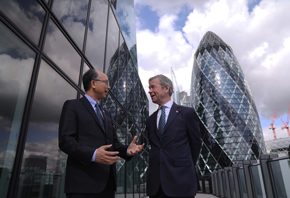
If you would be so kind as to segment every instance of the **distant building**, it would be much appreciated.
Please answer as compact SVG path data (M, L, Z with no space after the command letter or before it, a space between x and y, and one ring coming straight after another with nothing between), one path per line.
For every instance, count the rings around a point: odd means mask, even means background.
M188 92L182 91L179 93L180 105L184 106L191 107L191 97L186 93Z
M254 160L258 159L261 153L265 153L265 146L264 139L257 109L254 100L242 69L230 46L225 43L219 36L212 32L207 32L201 40L194 56L194 63L192 72L191 89L191 93L192 105L195 109L200 120L200 126L202 137L202 147L197 165L200 171L201 175L209 175L212 171L236 164L241 164L243 160Z
M281 138L268 141L265 141L265 142L267 153L272 154L280 154L284 153L286 154L288 153L288 149L290 145L290 137L284 137L286 138Z

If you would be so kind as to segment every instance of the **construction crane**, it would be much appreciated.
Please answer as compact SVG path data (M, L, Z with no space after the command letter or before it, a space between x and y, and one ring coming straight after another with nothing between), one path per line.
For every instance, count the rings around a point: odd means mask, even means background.
M179 106L180 104L180 96L179 95L180 93L176 78L175 74L171 66L171 72L172 84L174 81L173 80L174 78L175 82L176 86L175 86L177 91L176 92L176 99L175 97L175 93L174 92L176 91L173 91L173 101L177 103Z
M290 136L289 122L290 116L290 102L289 105L287 118L287 122L285 123L281 118L282 123L283 121L284 126L280 128L283 129L281 130L287 129L288 135L289 138Z
M274 139L277 139L276 132L275 131L276 127L274 125L275 120L277 115L278 109L277 109L275 113L274 117L271 124L270 125L269 129L271 129L272 130L274 135Z

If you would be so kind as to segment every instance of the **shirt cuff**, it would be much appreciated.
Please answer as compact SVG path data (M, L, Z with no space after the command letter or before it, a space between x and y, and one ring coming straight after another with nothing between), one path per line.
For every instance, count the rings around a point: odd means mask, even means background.
M127 154L127 156L132 156L128 154L129 145L126 152Z
M91 161L95 162L95 155L97 151L97 149L96 149L92 157L92 160Z

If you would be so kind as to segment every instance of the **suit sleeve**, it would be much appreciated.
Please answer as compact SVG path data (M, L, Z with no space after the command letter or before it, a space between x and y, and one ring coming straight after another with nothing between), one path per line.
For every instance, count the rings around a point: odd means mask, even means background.
M116 131L117 130L113 129L113 140L114 150L119 151L118 157L119 156L121 157L127 161L131 160L133 156L129 156L127 155L127 151L128 145L123 145L123 144L119 142L116 132ZM111 120L112 120L111 116L109 112L106 113L109 115L109 116Z
M190 144L193 163L196 164L200 151L201 147L201 135L199 125L198 118L193 108L191 110L187 118L187 127L189 139Z
M77 142L77 132L78 134L77 125L77 114L74 105L75 104L71 101L66 101L64 104L61 115L59 126L59 148L68 155L68 156L80 161L83 163L88 164L90 163L94 152L96 148L89 147L85 145L82 145Z

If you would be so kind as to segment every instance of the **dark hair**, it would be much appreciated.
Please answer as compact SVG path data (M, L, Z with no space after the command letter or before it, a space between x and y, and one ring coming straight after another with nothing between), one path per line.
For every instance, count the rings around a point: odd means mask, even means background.
M91 81L98 78L98 74L95 69L91 69L87 71L83 76L83 84L85 92L87 92L91 87Z
M161 74L159 75L157 75L153 77L149 78L149 84L150 82L150 81L156 78L158 78L161 86L162 86L163 89L165 86L169 86L169 95L171 96L173 92L173 84L171 80L167 77Z

